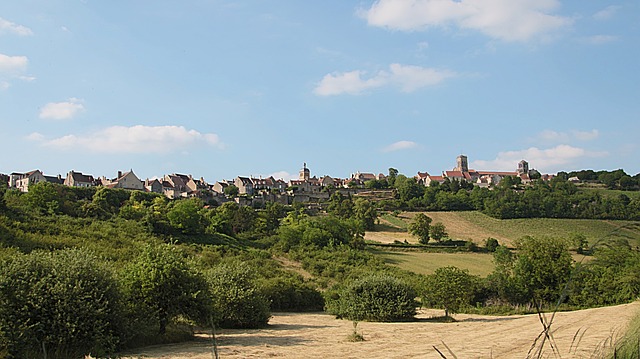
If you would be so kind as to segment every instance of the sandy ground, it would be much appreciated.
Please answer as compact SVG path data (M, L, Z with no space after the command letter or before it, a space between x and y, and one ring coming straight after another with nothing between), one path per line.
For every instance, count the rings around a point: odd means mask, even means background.
M419 313L417 321L405 323L358 323L358 330L365 338L365 342L351 342L346 339L353 330L352 321L338 320L328 314L275 313L268 328L257 330L223 330L217 335L220 358L267 358L271 357L294 358L442 358L434 348L438 349L448 358L525 358L543 328L537 315L503 316L456 315L457 323L440 323L429 319L442 314L441 311L426 310ZM571 312L557 313L552 324L552 341L557 353L546 342L542 358L597 358L602 349L610 347L611 340L621 334L629 320L640 308L640 301L630 304ZM195 341L179 344L149 347L127 354L126 358L193 358L197 359L212 358L211 340L207 334L199 334Z

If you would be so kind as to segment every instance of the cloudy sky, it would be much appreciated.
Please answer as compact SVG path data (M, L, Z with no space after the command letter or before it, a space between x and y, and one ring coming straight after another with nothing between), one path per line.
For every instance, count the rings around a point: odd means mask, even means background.
M346 177L355 171L385 173L391 166L408 175L426 171L435 175L454 166L456 155L467 154L471 167L480 170L513 170L522 158L544 173L582 169L623 169L632 174L640 172L640 3L636 0L604 1L515 0L436 0L320 1L196 0L174 1L25 0L0 2L0 142L0 174L38 169L51 175L75 170L99 176L131 169L143 179L169 173L189 173L212 182L241 175L291 177L306 163L313 174Z

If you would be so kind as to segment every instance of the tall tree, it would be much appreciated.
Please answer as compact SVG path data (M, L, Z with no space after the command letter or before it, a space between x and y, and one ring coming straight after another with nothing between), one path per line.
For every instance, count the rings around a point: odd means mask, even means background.
M432 219L423 213L419 213L415 215L413 221L408 225L409 233L414 235L419 238L419 242L423 244L427 244L429 240L430 229L430 225L432 221Z
M355 219L361 222L365 230L373 230L375 225L375 221L377 218L377 212L371 201L363 198L357 198L354 203L353 210Z

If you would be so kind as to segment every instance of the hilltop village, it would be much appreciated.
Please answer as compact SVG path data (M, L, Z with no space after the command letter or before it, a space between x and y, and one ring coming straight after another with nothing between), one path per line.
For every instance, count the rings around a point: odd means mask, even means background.
M239 176L231 180L221 180L211 184L201 177L197 178L189 174L168 174L160 178L142 180L131 170L126 172L118 171L115 178L100 177L71 170L65 177L61 175L53 176L45 175L41 170L35 170L24 173L15 172L8 175L0 174L0 178L7 183L9 188L14 188L27 193L30 185L44 181L72 187L91 187L100 186L157 193L162 194L171 199L196 197L221 203L234 200L240 204L250 205L257 201L269 201L290 204L294 202L312 202L326 200L330 195L329 190L338 190L346 194L353 194L371 190L365 184L369 181L381 181L387 179L384 174L363 173L357 172L344 179L332 177L327 175L321 177L311 176L311 172L305 163L299 173L299 178L287 181L273 177L259 178ZM469 169L467 156L461 155L456 158L456 166L451 170L443 171L441 175L431 175L426 172L419 172L414 177L417 183L430 187L433 182L443 183L447 181L464 181L480 187L488 187L498 184L504 177L518 177L523 184L527 184L533 179L541 178L545 180L551 179L552 175L542 175L534 169L530 169L527 161L523 160L518 163L515 171L488 171Z

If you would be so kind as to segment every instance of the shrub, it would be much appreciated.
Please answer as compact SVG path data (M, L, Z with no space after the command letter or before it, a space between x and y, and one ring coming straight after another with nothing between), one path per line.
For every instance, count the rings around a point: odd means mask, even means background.
M27 255L17 254L0 262L0 352L4 357L11 358L43 357L48 358L80 358L90 353L94 355L103 355L114 352L122 334L119 302L120 295L108 270L98 263L97 258L88 252L80 250L64 250L54 253L35 251Z
M324 307L324 298L321 293L312 286L300 279L289 277L276 277L263 280L261 284L261 288L262 292L271 303L270 307L272 311L321 311Z
M159 245L147 245L137 259L125 268L122 279L130 309L133 316L131 320L135 325L137 321L144 321L150 318L154 319L161 335L165 334L167 325L180 316L205 324L209 316L210 303L207 283L203 276L191 265L185 259L182 252L176 246L165 244Z
M255 275L247 265L241 262L218 265L209 273L208 278L211 290L213 316L216 325L227 328L257 328L266 326L271 316L268 300L258 289L254 281Z
M326 297L326 311L338 317L356 321L379 321L384 322L411 320L416 313L417 302L415 300L416 294L413 288L399 279L389 275L381 274L375 274L348 283L343 287L329 291Z
M490 237L485 240L485 247L488 252L495 252L497 248L499 245L499 243L497 239Z

